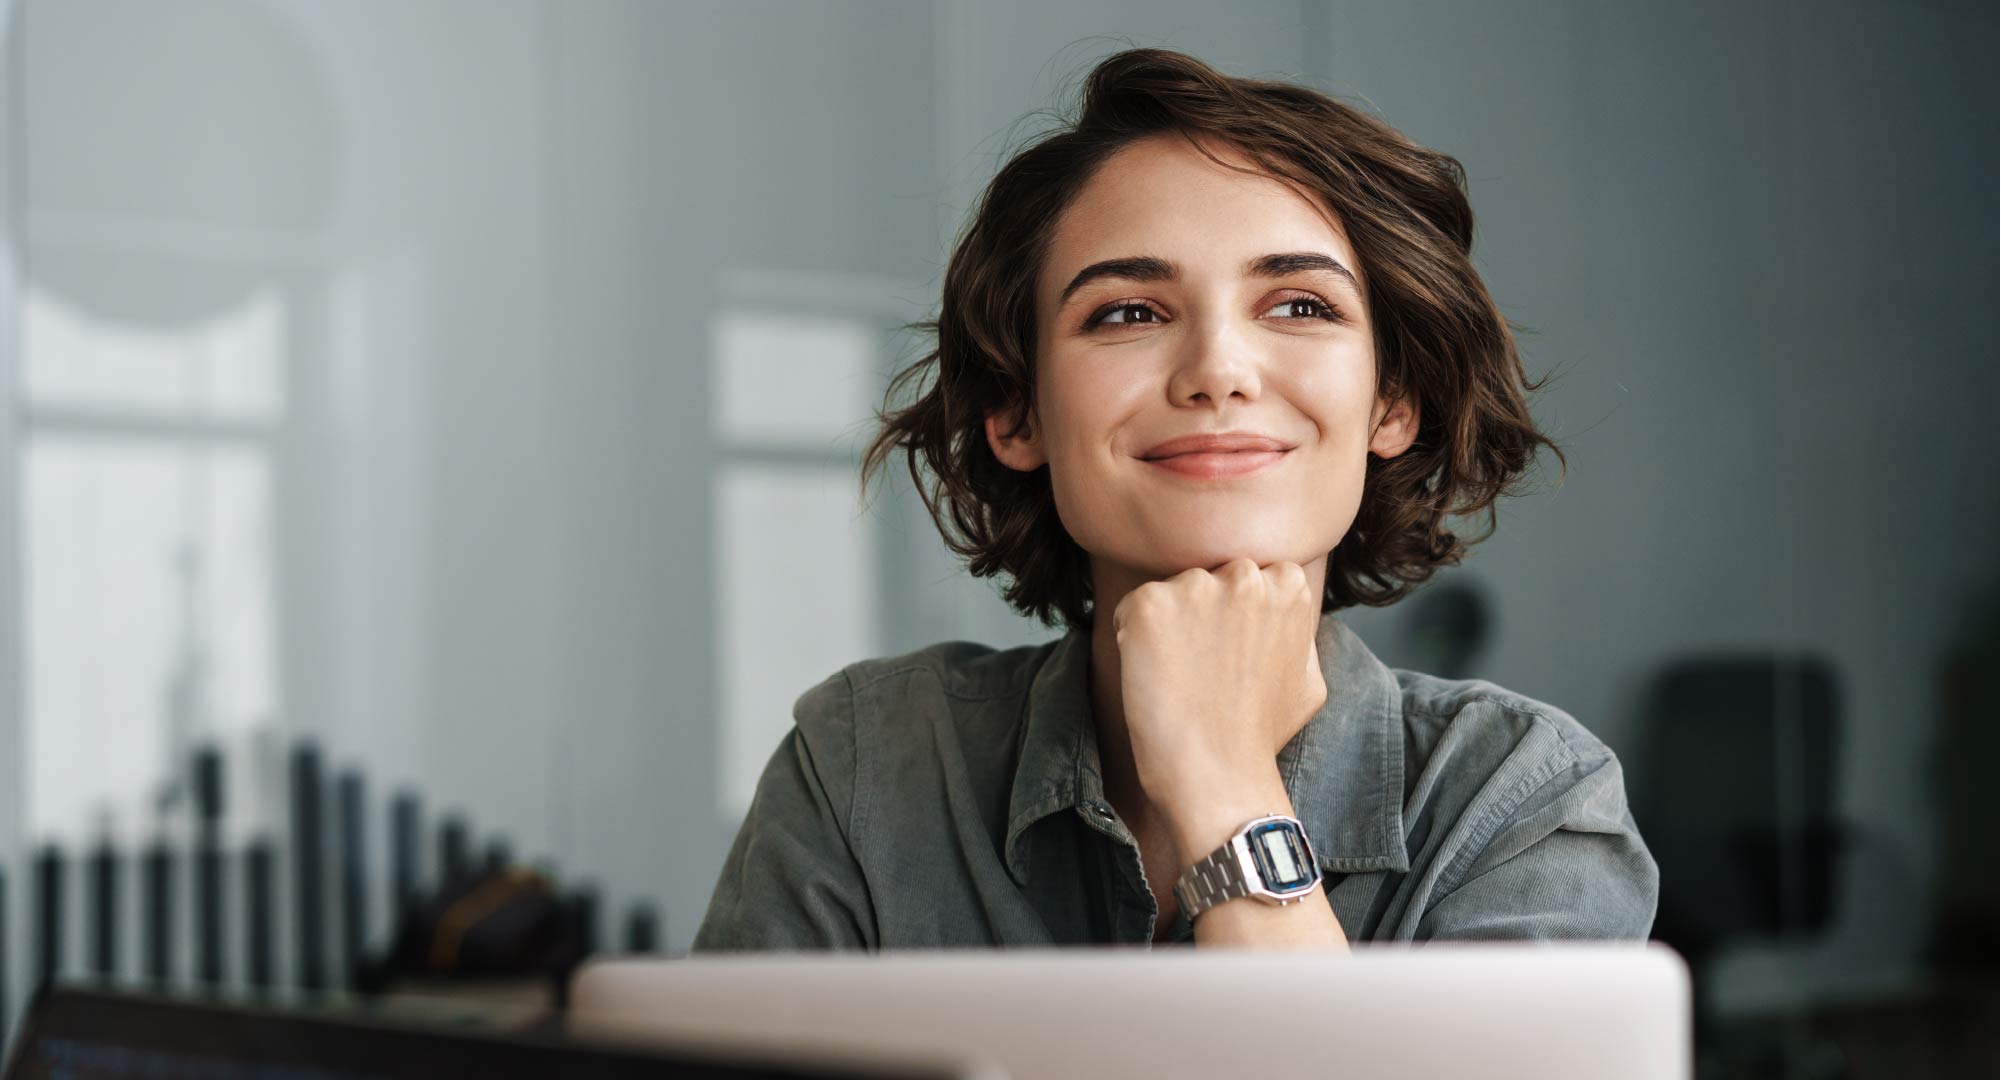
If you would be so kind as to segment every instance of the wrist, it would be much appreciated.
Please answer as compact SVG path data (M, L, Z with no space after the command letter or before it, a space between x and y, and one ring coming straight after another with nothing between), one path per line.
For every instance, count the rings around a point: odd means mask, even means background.
M1293 808L1274 763L1268 777L1226 787L1215 785L1197 789L1190 795L1170 804L1165 815L1168 833L1176 848L1179 872L1206 857L1233 836L1246 822L1270 814L1293 816Z
M1254 898L1264 906L1286 907L1320 893L1321 872L1302 823L1289 814L1266 814L1249 820L1212 854L1196 862L1176 878L1174 893L1181 910L1188 918L1199 923L1208 912L1235 899Z

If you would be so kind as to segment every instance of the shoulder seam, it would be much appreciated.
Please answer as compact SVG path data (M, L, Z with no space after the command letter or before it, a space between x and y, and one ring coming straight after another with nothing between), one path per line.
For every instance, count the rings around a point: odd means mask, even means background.
M1460 710L1470 705L1491 705L1516 714L1528 716L1554 724L1554 720L1550 713L1555 707L1517 695L1514 699L1491 693L1482 693L1459 701ZM1457 711L1449 713L1429 706L1421 702L1414 705L1406 701L1406 710L1441 719L1450 719Z
M1476 861L1517 808L1536 792L1549 783L1564 769L1579 763L1581 759L1552 719L1537 710L1510 709L1531 718L1556 740L1556 752L1536 764L1487 810L1465 846L1455 855L1453 861L1440 876L1432 895L1442 898L1458 888L1465 870Z
M1568 737L1554 714L1560 713L1593 739L1598 752L1591 754L1590 759L1615 757L1610 747L1573 716L1551 705L1520 695L1513 699L1490 693L1484 693L1460 702L1460 710L1471 705L1489 705L1519 716L1527 717L1550 729L1559 742L1581 761L1587 758L1578 754L1574 740ZM1414 712L1430 719L1449 721L1456 717L1457 712L1447 712L1420 705L1413 707L1407 702L1405 708L1407 714Z
M908 663L887 670L870 672L865 680L857 682L853 674L860 665L850 665L845 669L851 688L857 691L863 690L891 677L917 672L931 674L938 684L940 691L949 697L966 701L992 701L1014 696L1022 692L1024 673L1016 673L1005 689L985 694L963 692L953 688L943 676L936 665L924 663ZM1025 671L1031 675L1034 669L1030 668Z

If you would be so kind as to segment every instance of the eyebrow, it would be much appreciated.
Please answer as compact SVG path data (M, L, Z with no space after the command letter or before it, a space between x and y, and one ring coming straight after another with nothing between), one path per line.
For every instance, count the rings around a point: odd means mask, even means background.
M1180 280L1180 268L1175 262L1151 256L1128 256L1096 262L1080 270L1062 290L1057 304L1060 308L1082 286L1097 278L1118 278L1147 282ZM1249 260L1244 267L1244 276L1256 278L1277 278L1304 271L1317 271L1332 274L1345 281L1349 289L1360 299L1362 292L1353 274L1335 258L1318 252L1303 251L1262 255Z

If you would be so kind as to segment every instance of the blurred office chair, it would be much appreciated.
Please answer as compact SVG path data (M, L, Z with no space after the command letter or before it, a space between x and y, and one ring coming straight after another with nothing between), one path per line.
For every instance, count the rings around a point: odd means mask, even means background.
M1634 782L1635 818L1663 873L1655 934L1695 962L1735 938L1806 938L1825 929L1834 912L1838 864L1852 831L1837 818L1834 789L1839 733L1834 675L1821 658L1744 655L1685 659L1666 668L1653 682Z
M1926 953L1936 969L1971 986L1994 988L1997 952L1997 911L2001 911L2001 890L1997 890L1997 823L1994 761L2001 755L2001 701L1997 700L1996 656L2001 650L2001 618L1997 618L1994 586L1969 589L1939 665L1941 704L1938 727L1927 756L1926 775L1934 779L1934 810L1944 853L1933 903L1932 932Z
M1634 818L1662 873L1654 937L1683 953L1695 978L1698 1043L1715 1028L1702 991L1716 959L1730 945L1758 941L1804 944L1824 933L1837 913L1841 862L1855 839L1854 829L1837 816L1835 791L1840 733L1836 680L1827 662L1819 657L1755 653L1684 658L1665 667L1650 684L1637 757L1628 773ZM1805 1048L1825 1064L1829 1046ZM1838 1075L1838 1066L1821 1066L1813 1075Z

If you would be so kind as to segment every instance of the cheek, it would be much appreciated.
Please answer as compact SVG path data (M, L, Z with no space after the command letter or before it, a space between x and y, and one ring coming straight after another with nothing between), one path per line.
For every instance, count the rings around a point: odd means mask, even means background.
M1128 392L1140 382L1157 376L1141 353L1131 352L1122 354L1117 350L1090 350L1059 361L1050 373L1056 387L1071 402L1089 401L1095 395L1124 390Z
M1370 369L1352 366L1321 367L1294 383L1289 396L1298 403L1328 449L1347 455L1366 448L1375 404Z
M1094 553L1118 545L1107 529L1114 529L1119 515L1107 515L1107 497L1122 484L1114 443L1133 408L1131 379L1120 379L1109 365L1053 365L1045 375L1039 391L1045 426L1050 483L1059 519L1071 538Z
M1049 443L1052 459L1061 459L1087 470L1101 467L1111 441L1117 437L1121 425L1136 407L1136 398L1144 390L1130 374L1121 374L1115 364L1054 364L1041 385L1041 403L1051 436Z
M1324 539L1331 547L1350 527L1358 514L1366 473L1372 414L1374 408L1373 367L1366 352L1358 357L1344 357L1341 362L1305 366L1285 388L1286 396L1298 406L1316 441L1309 468L1299 474L1300 496L1290 512L1292 522L1303 534L1312 533L1315 544Z

